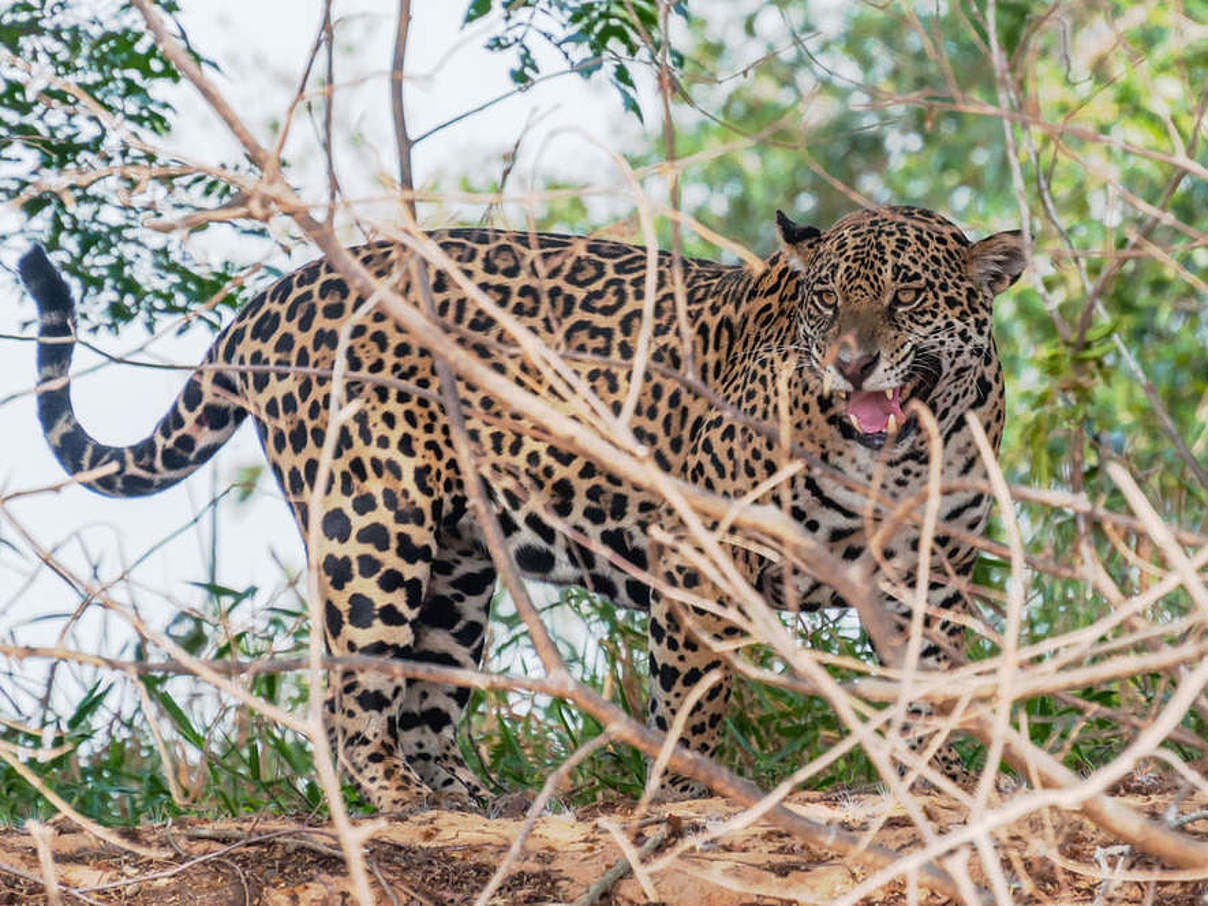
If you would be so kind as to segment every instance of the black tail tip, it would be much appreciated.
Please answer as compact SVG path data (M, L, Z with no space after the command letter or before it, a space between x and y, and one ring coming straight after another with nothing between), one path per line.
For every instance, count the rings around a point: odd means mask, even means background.
M22 281L37 303L41 312L71 312L74 306L69 288L41 246L35 245L18 261L18 272Z

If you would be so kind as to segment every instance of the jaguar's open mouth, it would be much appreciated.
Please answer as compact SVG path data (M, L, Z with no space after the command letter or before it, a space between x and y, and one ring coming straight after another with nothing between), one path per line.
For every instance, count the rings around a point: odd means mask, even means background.
M936 382L929 369L915 373L902 384L888 389L870 390L835 391L835 395L842 407L842 414L838 421L839 430L846 439L853 440L873 450L880 450L888 441L899 442L911 435L918 427L916 415L905 413L904 409L911 399L926 404Z

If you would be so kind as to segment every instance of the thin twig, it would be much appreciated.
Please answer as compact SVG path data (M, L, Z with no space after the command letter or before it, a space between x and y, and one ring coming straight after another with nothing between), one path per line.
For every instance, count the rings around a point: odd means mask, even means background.
M613 887L632 872L631 858L622 857L595 882L574 902L571 906L593 906L611 891ZM664 826L650 835L636 851L636 857L641 860L650 855L668 839L668 829Z

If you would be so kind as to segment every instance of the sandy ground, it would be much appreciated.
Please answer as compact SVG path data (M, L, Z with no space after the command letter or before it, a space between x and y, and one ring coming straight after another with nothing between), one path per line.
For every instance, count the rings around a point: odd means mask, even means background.
M645 874L646 888L630 874L596 901L605 904L660 903L708 906L831 902L870 875L868 869L802 842L763 822L713 840L708 837L739 808L723 799L709 799L658 807L639 817L631 804L592 807L542 817L490 903L499 906L575 902L622 857L615 834L623 834L637 849L655 833L669 837L651 856L656 859L672 846L692 841L668 866ZM122 832L123 838L165 851L162 859L139 857L88 835L61 821L51 843L63 903L148 904L219 906L251 904L350 904L356 901L329 825L277 818L210 821L192 820ZM1014 903L1099 904L1203 904L1203 882L1144 879L1165 869L1133 851L1109 849L1114 843L1077 815L1053 812L1031 816L994 835ZM381 904L472 904L494 872L521 828L522 820L432 810L403 820L383 821L366 847L374 898ZM920 833L904 812L877 794L800 794L790 803L808 817L872 835L879 844L901 851L918 847ZM49 903L34 842L27 832L0 831L0 905ZM1170 807L1184 815L1204 806L1193 797L1133 793L1123 797L1135 807L1157 818ZM937 834L958 827L963 817L950 801L933 794L919 799ZM861 902L891 904L947 902L939 895L910 891L900 879ZM969 864L973 879L985 882L975 857ZM1105 880L1101 864L1115 870L1120 880ZM1208 820L1187 826L1208 835Z

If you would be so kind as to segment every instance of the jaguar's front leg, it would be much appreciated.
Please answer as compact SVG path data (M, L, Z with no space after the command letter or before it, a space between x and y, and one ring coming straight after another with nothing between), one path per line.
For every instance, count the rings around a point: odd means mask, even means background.
M651 600L649 623L650 724L663 732L677 732L680 745L711 758L716 755L721 739L724 720L731 693L731 678L720 647L740 631L734 624L702 609L671 600L666 594L654 593ZM670 771L661 778L656 798L668 800L698 797L708 794L709 790L703 783ZM667 581L695 596L709 600L718 600L716 590L700 582L697 572L690 567L663 564L663 575Z

